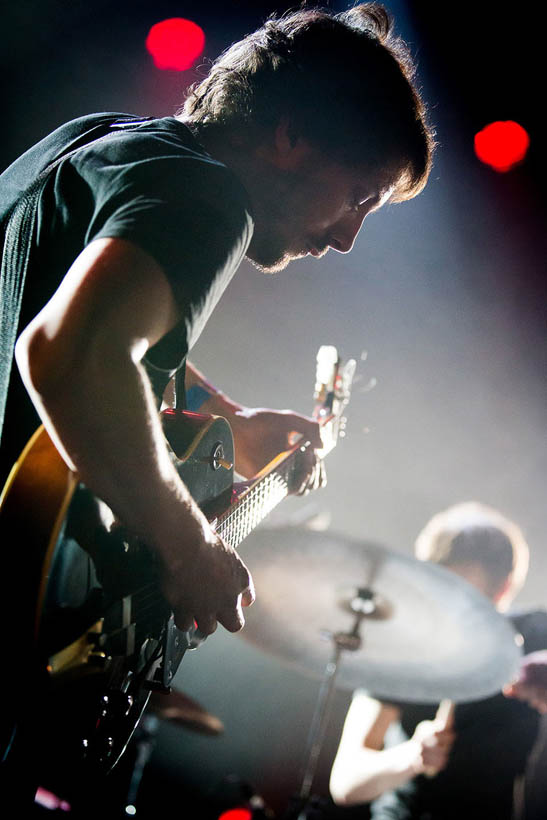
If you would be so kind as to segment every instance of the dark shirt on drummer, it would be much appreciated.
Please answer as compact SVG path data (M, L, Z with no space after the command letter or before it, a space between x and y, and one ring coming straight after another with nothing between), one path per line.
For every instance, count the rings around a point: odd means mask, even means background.
M514 780L524 773L528 757L534 745L538 731L540 718L537 712L525 703L505 697L501 693L484 700L457 704L454 716L454 726L456 737L447 766L434 777L419 776L373 801L370 807L370 820L488 820L512 820ZM385 740L385 748L408 741L421 720L434 720L438 706L406 703L393 703L401 712L401 719L389 727ZM511 621L524 639L523 651L527 653L547 647L547 611L530 611L510 615Z

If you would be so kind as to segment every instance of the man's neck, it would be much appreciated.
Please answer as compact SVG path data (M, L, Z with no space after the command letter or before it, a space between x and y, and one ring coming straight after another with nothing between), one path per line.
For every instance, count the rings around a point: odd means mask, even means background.
M177 118L191 130L196 139L213 158L223 163L233 171L247 191L249 197L252 204L261 196L257 187L267 176L267 169L261 159L260 152L246 143L243 139L239 140L229 136L216 128L212 129L198 122L189 121L182 116Z

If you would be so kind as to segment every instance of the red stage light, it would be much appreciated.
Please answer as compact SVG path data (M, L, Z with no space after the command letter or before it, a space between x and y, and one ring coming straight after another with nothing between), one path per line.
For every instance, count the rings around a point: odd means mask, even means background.
M530 142L529 136L523 127L514 121L497 121L488 125L476 134L474 140L475 153L481 161L500 172L506 172L523 160L526 155Z
M152 26L146 39L146 48L152 56L154 63L158 68L182 71L190 68L203 51L205 43L205 36L203 30L194 22L181 18L170 18L157 23Z
M223 813L219 816L218 820L252 820L252 813L249 809L243 808L234 808L236 809L231 809Z

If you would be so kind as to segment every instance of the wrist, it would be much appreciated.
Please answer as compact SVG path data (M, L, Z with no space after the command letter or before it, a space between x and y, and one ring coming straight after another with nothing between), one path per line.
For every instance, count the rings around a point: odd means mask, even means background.
M186 389L185 394L185 401L186 409L192 412L200 412L205 404L213 400L217 392L200 384L195 384Z
M406 765L410 774L413 777L423 773L425 769L423 762L421 743L416 740L411 738L406 744Z
M214 532L210 523L177 475L171 489L171 498L169 503L165 504L165 498L155 506L156 511L162 509L163 513L154 517L154 525L149 538L145 539L149 546L154 548L164 562L171 566L193 558L206 542L214 542L215 538Z
M243 409L241 405L233 401L225 394L208 383L191 385L186 391L186 409L193 412L208 413L225 417L230 418L237 412Z

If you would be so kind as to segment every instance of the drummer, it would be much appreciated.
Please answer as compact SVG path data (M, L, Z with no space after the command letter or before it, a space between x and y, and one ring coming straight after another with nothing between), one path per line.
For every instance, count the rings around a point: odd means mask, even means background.
M359 689L354 693L331 774L330 789L334 801L339 805L369 804L371 820L482 820L486 817L504 820L522 817L518 804L513 816L514 784L523 772L538 731L539 713L527 704L498 694L485 700L459 704L451 709L438 710L436 705L384 702ZM456 505L434 516L419 535L414 549L418 558L443 565L466 580L492 600L497 610L504 613L523 584L528 570L528 547L520 529L497 511L474 502ZM547 613L541 610L507 614L524 640L523 648L526 653L547 648Z

